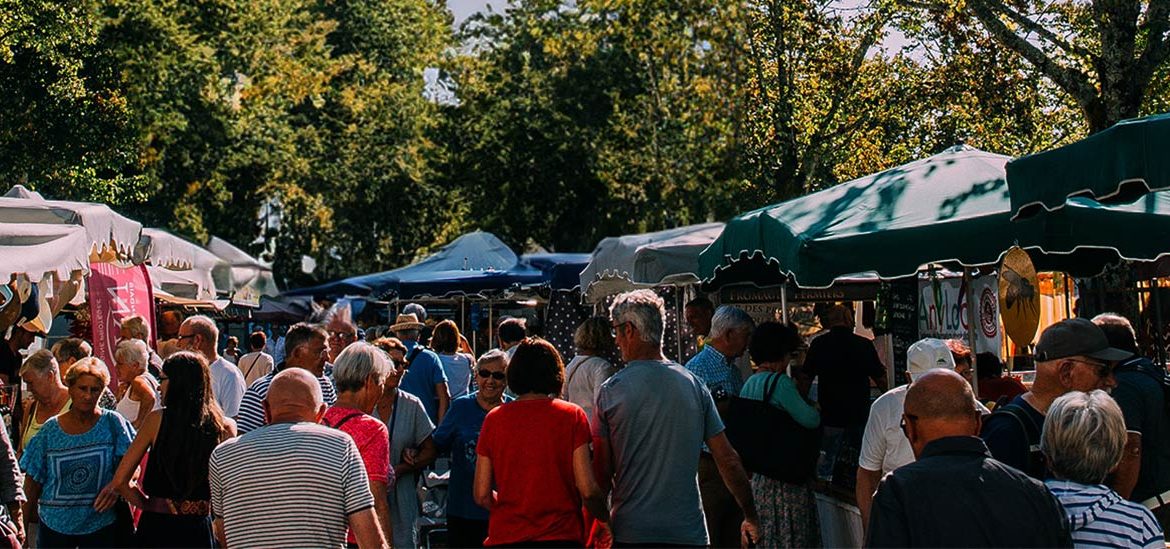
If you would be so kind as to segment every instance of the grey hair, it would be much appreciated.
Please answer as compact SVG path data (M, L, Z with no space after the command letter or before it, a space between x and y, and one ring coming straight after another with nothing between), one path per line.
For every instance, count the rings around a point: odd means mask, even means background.
M216 346L218 345L219 330L214 320L205 315L196 315L186 318L184 323L189 323L195 333L203 336L205 340L209 341Z
M711 338L721 337L731 331L736 330L750 334L755 329L755 323L753 318L740 308L728 305L721 305L716 310L712 318L710 333Z
M52 352L46 349L41 349L31 354L24 362L19 371L19 375L23 375L27 372L34 372L40 375L44 376L50 373L55 376L59 376L59 364Z
M338 392L357 391L364 387L369 377L373 376L379 384L383 384L393 369L391 362L387 354L373 345L363 342L355 342L344 349L338 356L333 369L333 380Z
M135 315L122 320L121 328L129 330L131 337L145 341L150 340L150 328L145 318L141 315Z
M506 368L510 360L507 352L497 349L492 349L482 355L477 359L476 364L477 369L488 363L495 361L502 361Z
M149 362L150 356L150 352L149 348L144 341L137 339L129 339L118 342L114 355L115 362L128 363L145 368Z
M1102 390L1095 390L1089 393L1073 391L1057 398L1049 408L1045 418L1041 440L1041 448L1055 477L1085 484L1100 484L1121 460L1127 437L1124 417L1115 400Z
M659 296L649 289L640 289L620 294L615 298L610 308L610 315L614 323L628 322L634 325L640 333L643 341L661 345L664 329L665 309L663 301Z

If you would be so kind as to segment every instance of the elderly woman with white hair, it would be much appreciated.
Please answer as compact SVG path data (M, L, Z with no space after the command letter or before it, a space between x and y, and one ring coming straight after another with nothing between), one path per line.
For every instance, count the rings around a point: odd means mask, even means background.
M393 485L395 478L389 455L389 433L386 424L371 414L382 395L387 378L394 372L394 366L389 356L379 348L364 342L356 342L347 346L337 357L333 371L333 379L337 392L337 402L327 410L322 423L345 432L352 437L364 462L375 504L375 512L380 526L386 539L393 539L388 498L389 487ZM351 531L348 535L348 544L357 544L356 539Z
M158 390L158 381L147 372L151 351L143 341L136 339L128 339L118 343L114 355L118 384L114 394L117 400L115 410L131 423L138 430L148 414L159 407Z
M1160 525L1152 513L1141 505L1127 501L1103 483L1106 477L1120 463L1127 438L1124 418L1118 404L1103 390L1095 390L1089 393L1074 391L1057 398L1048 409L1043 426L1041 449L1055 478L1046 481L1048 488L1060 501L1065 510L1075 547L1133 547L1164 548L1164 536Z
M123 320L120 326L120 331L119 336L121 340L128 340L133 339L141 341L149 346L151 339L151 335L150 326L146 318L141 315L133 315ZM152 376L157 378L161 375L161 371L163 360L152 348L149 351L150 356L148 364L148 370Z

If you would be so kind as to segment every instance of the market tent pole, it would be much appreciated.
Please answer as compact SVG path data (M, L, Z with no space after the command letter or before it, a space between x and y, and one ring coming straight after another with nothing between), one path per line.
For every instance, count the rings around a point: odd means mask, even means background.
M1166 362L1164 329L1162 315L1160 292L1160 285L1157 278L1153 278L1150 282L1153 295L1154 315L1156 326L1157 359L1164 369Z
M782 323L787 324L789 321L789 315L787 299L787 280L785 280L781 287L781 315Z
M676 361L683 364L682 324L684 324L683 319L683 301L684 291L675 292L676 326L675 334L676 344Z
M971 354L970 361L971 359L972 372L970 384L974 393L978 396L978 377L974 369L977 351L976 346L977 341L976 330L976 323L978 318L977 311L978 305L975 301L974 278L971 268L968 267L964 269L964 283L966 287L968 333L968 337Z

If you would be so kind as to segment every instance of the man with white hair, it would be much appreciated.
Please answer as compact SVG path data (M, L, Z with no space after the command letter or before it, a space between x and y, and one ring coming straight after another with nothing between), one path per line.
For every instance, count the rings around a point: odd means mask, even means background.
M971 387L958 373L944 369L935 369L922 374L907 390L901 424L917 460L887 474L882 480L874 498L866 547L1071 547L1068 528L1058 501L1040 482L992 458L986 446L978 437L980 416Z
M184 320L180 326L177 338L179 347L183 350L192 351L203 355L208 362L212 386L213 396L226 417L235 418L238 414L241 402L247 388L242 374L236 366L219 355L217 350L218 346L219 330L212 318L202 315L195 315Z
M340 430L318 424L327 412L318 380L305 369L291 368L278 373L270 384L264 403L267 425L220 444L211 454L209 465L214 530L220 545L226 547L345 547L347 528L352 530L360 548L383 547L387 544L374 512L374 502L361 456L351 436Z
M735 361L745 353L755 326L753 319L743 309L724 304L716 309L711 320L709 338L699 353L685 364L686 369L704 383L722 414L723 408L732 396L738 396L743 386L743 381ZM708 448L704 446L699 463L699 480L705 518L712 545L719 547L736 545L740 537L740 525L743 519L732 495L724 484L715 462Z
M696 478L701 443L707 443L719 471L746 517L741 526L741 539L746 545L758 539L759 523L748 479L739 457L728 441L711 395L702 381L678 364L664 358L662 351L665 312L662 300L650 290L639 290L617 295L610 310L616 342L627 366L605 382L597 393L593 429L595 466L604 489L613 489L612 531L615 544L693 545L704 546L709 544Z
M755 324L752 318L740 308L724 304L716 309L711 324L710 335L701 351L686 364L686 368L704 382L717 403L733 396L738 396L743 385L743 381L735 362L747 349Z
M868 525L870 506L875 491L883 475L914 461L913 451L900 426L907 391L915 379L934 369L955 370L956 364L946 342L940 339L926 338L911 345L907 351L907 373L909 383L890 390L879 397L872 405L862 440L855 493L863 525ZM990 412L983 405L975 402L982 415Z

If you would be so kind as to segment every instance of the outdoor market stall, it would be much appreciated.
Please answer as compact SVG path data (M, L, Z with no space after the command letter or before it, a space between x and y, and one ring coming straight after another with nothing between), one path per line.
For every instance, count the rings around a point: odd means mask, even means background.
M874 276L884 281L879 297L876 332L889 334L891 343L900 338L903 346L920 337L918 322L924 311L919 306L930 296L935 311L955 310L954 319L970 333L985 326L984 312L996 310L996 292L974 274L990 274L1008 249L1017 244L1027 251L1040 270L1069 272L1088 277L1124 260L1155 260L1170 248L1159 235L1170 234L1170 197L1157 192L1127 206L1108 206L1083 198L1069 199L1065 207L1047 214L1012 223L1005 166L1010 158L960 146L939 154L796 199L743 214L730 221L722 234L700 257L700 272L709 291L731 284L785 287L785 280L804 288L830 288L842 277ZM822 500L822 516L835 517L827 522L826 539L846 540L861 530L850 513L841 514L841 501ZM947 267L964 273L950 300L940 300L933 287L940 285L919 279L924 265L931 271ZM889 354L896 360L906 352L897 346ZM998 329L998 316L991 313L988 325Z

